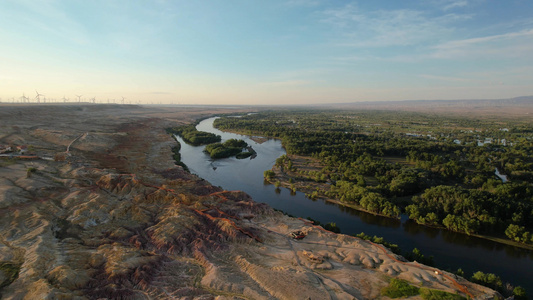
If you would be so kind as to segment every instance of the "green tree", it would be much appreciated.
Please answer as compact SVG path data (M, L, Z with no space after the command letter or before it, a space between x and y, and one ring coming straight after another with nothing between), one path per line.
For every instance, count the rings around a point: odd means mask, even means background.
M479 271L475 273L474 273L471 279L473 282L478 283L497 290L501 290L503 286L502 279L501 281L500 277L492 273L486 273Z
M510 224L505 231L506 236L515 241L520 242L523 234L525 233L525 228L522 226L516 225L514 224Z
M265 171L264 172L264 178L268 180L270 180L274 178L276 173L271 170L267 170Z
M528 297L525 289L520 286L518 286L513 289L513 294L515 297L515 299L528 299Z
M331 231L335 233L339 233L341 232L340 228L335 224L337 223L331 222L326 224L325 224L324 228L327 230Z
M427 214L425 218L425 223L429 225L438 225L439 223L439 219L436 213L432 212L431 212Z

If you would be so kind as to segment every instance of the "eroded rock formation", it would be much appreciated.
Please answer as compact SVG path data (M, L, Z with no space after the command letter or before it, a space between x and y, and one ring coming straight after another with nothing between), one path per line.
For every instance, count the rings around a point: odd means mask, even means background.
M465 295L489 297L496 295L493 291L459 278L450 280L450 274L415 263L408 263L383 248L357 238L330 233L305 221L287 217L263 204L255 203L245 193L224 191L174 165L170 148L175 142L163 130L186 115L182 111L94 106L71 106L48 110L47 118L35 116L36 110L23 107L8 107L0 112L2 120L0 143L31 144L40 159L30 161L7 159L0 160L0 292L3 299L307 299L367 299L380 297L380 291L391 277L399 277L414 284ZM289 234L295 230L302 230L307 236L301 240L293 240ZM64 151L70 142L86 133L72 144L67 155ZM189 115L196 116L208 113L204 111L193 111Z

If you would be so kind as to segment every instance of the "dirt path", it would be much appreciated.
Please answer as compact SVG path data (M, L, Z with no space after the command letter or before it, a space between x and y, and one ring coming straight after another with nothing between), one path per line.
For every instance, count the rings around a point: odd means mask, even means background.
M66 152L68 155L71 146L74 142L81 138L83 138L87 136L88 134L88 132L86 132L82 134L77 137L72 141L71 141L67 147Z

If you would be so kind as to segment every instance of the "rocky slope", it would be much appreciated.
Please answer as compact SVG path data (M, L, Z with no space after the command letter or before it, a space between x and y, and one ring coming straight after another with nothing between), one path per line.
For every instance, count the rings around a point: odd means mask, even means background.
M481 298L497 297L495 292L444 272L415 263L407 263L384 248L354 237L330 233L305 221L287 217L263 204L255 203L246 194L236 191L224 191L174 165L171 150L175 142L163 128L213 113L228 112L228 109L160 109L129 106L78 105L29 107L5 106L0 109L0 144L25 145L40 159L24 159L0 158L0 290L2 299L359 299L382 298L380 291L395 276L416 285ZM288 234L295 230L301 230L308 235L302 240L293 240Z

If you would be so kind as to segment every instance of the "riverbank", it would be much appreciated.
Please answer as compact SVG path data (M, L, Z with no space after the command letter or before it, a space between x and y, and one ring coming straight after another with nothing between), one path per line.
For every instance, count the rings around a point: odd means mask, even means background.
M277 189L276 186L290 188L292 184L298 191L297 185L309 186L309 191L315 191L318 186L320 190L327 191L332 187L327 182L331 170L320 165L320 160L312 157L302 157L301 167L295 164L296 168L289 168L289 160L281 157L288 153L279 151L282 144L279 138L273 138L262 145L257 145L259 155L255 160L243 162L233 161L207 161L203 158L194 154L196 150L192 149L188 150L191 165L195 165L196 173L216 185L245 191L257 201L266 203L291 215L311 218L325 224L333 222L347 234L355 234L363 232L371 236L379 236L392 243L397 244L403 249L411 249L416 248L426 255L435 257L435 264L448 270L456 270L460 268L468 275L478 271L498 274L503 280L529 289L533 287L530 279L533 274L533 251L483 238L475 237L447 230L441 230L429 226L419 225L412 221L404 222L364 212L345 205L309 198L300 192L294 193L284 189ZM274 164L283 165L285 172L316 171L299 175L308 179L294 181L289 185L286 178L284 184L273 177L272 184L264 181L264 173L257 170L270 170ZM250 134L259 136L259 132L247 132L244 136L213 129L213 119L200 122L201 130L223 135L227 138L239 138L249 141ZM363 178L367 186L375 186L380 183L369 175ZM267 165L258 165L254 161L263 160Z
M266 180L275 185L285 187L293 192L298 191L303 192L308 198L320 198L329 203L333 203L377 216L394 219L389 216L369 211L359 205L351 204L327 197L322 193L330 189L330 183L321 183L311 179L311 175L306 174L318 174L324 168L317 159L310 157L295 155L286 155L290 158L291 164L294 168L292 172L287 166L278 166L274 165L271 170L275 173L275 176ZM479 234L468 234L458 231L452 231L443 226L432 226L423 224L418 225L440 229L475 237L495 242L501 244L520 248L533 251L533 245L529 245L521 243L502 237ZM253 134L260 134L256 132L248 132L244 133L237 130L224 131L237 134L250 136ZM364 180L371 180L369 177Z
M286 188L294 192L298 191L304 193L308 197L313 193L320 184L314 182L304 181L295 181L292 183L284 177L288 176L280 176L280 174L284 174L279 167L274 166L271 170L277 175L271 179L264 179L271 184L277 185L279 181L279 186ZM377 216L382 217L388 218L394 220L398 220L400 219L381 214L369 211L365 209L359 205L342 202L336 199L321 196L316 198L323 200L327 202L336 204L370 214ZM312 188L308 187L312 185Z
M324 191L329 190L330 186L328 183L321 183L310 180L301 180L303 177L292 171L286 171L287 167L274 165L271 170L275 175L269 179L265 178L269 183L289 189L293 192L298 191L302 192L311 198L321 199L327 202L354 209L359 211L377 216L393 219L399 219L367 210L356 204L345 203L337 199L326 197L322 194L320 195L315 191ZM308 157L292 155L287 155L290 159L296 169L302 173L317 172L322 168L318 160ZM494 236L478 234L468 234L461 232L455 232L457 233L488 240L502 244L529 250L533 250L533 245L527 245L503 238ZM445 230L450 230L443 226L432 226L423 224L418 225Z

